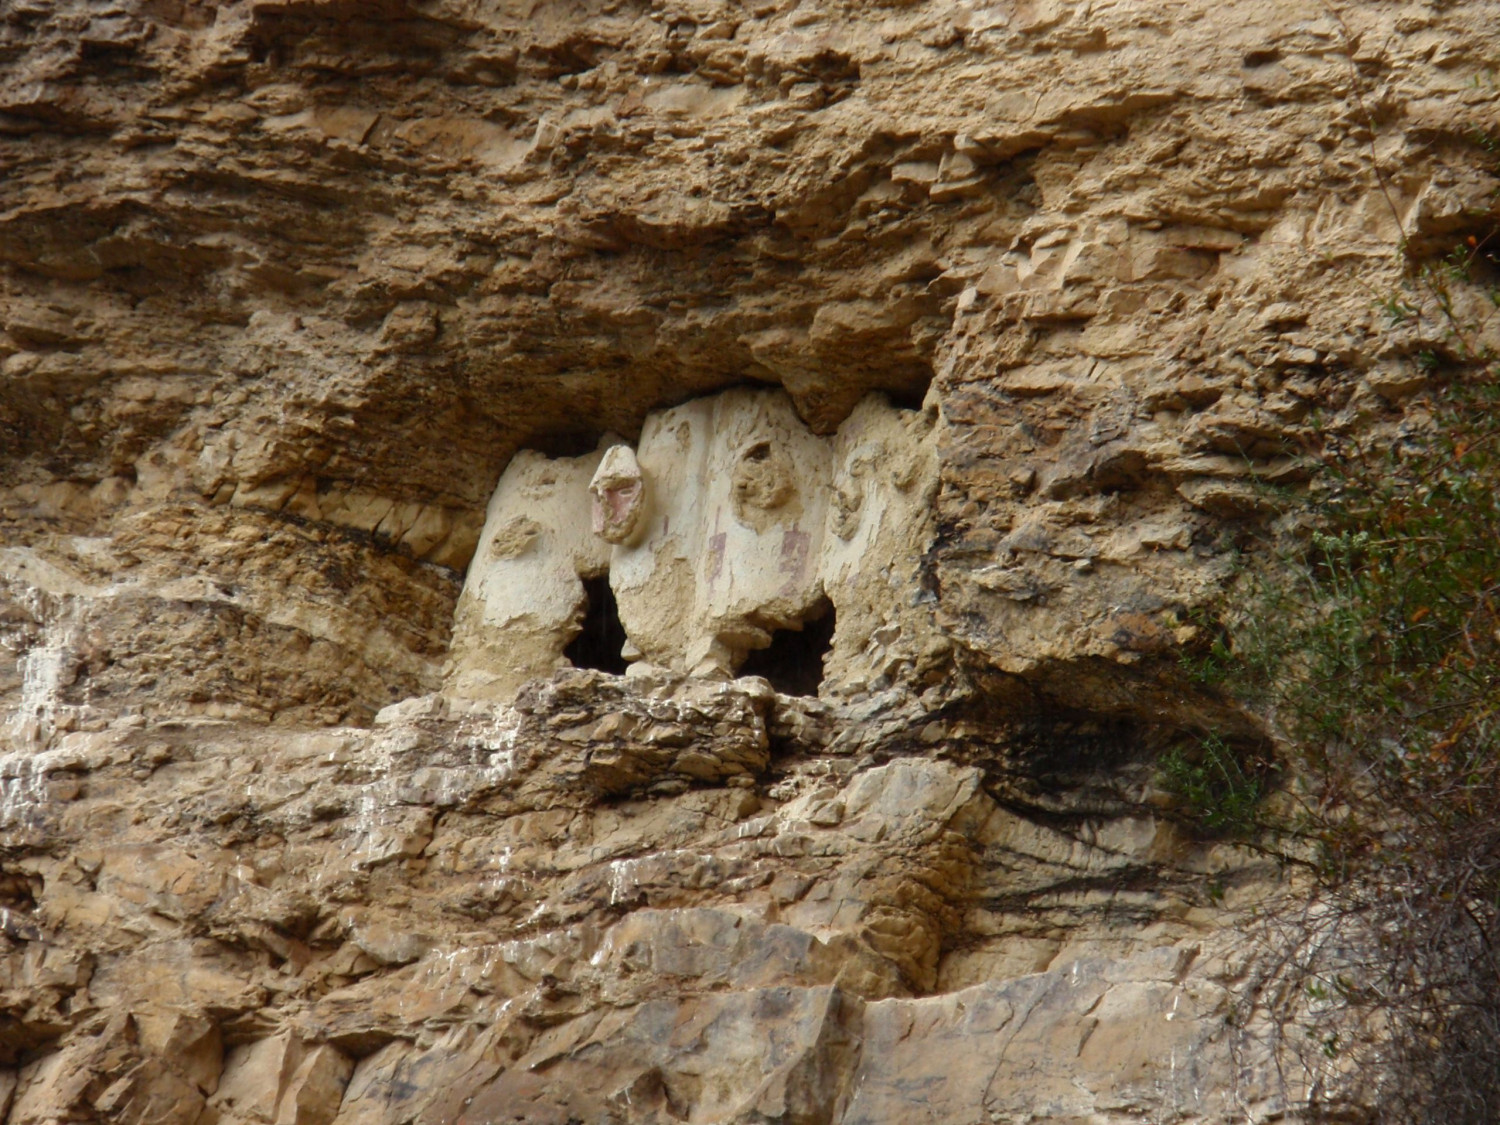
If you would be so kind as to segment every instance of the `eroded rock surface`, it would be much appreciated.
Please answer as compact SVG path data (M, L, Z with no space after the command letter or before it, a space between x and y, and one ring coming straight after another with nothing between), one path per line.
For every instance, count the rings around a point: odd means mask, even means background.
M1240 913L1276 890L1276 874L1241 850L1185 838L1153 782L1152 752L1186 731L1258 738L1255 724L1182 674L1196 609L1221 592L1247 535L1296 509L1308 432L1420 427L1425 382L1456 345L1405 306L1409 274L1500 226L1493 0L1360 4L676 2L19 0L0 9L0 1017L0 1120L249 1125L560 1122L1236 1121L1281 1115L1299 1091L1227 1017L1255 956ZM1491 256L1450 281L1449 311L1478 347L1496 346ZM600 646L631 674L572 666L607 590L621 620ZM782 635L828 626L809 676L784 677Z
M786 706L759 681L638 683L578 672L506 706L421 699L390 708L375 726L293 733L200 722L65 736L48 753L7 762L5 839L11 875L5 1072L18 1091L9 1120L245 1121L897 1120L924 1104L943 1119L1152 1112L1165 1105L1203 1117L1281 1104L1264 1070L1231 1095L1218 1084L1235 963L1204 877L1230 857L1192 844L1149 813L1049 827L1016 811L1025 794L995 789L980 766L913 751L920 733L886 733L887 763L821 753L768 735Z

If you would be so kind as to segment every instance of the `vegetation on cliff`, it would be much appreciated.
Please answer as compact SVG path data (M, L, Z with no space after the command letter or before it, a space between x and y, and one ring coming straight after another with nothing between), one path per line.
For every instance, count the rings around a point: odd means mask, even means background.
M1381 1121L1493 1122L1500 1109L1500 677L1500 361L1488 341L1500 311L1495 234L1469 233L1432 263L1414 264L1403 290L1380 301L1394 332L1427 343L1410 360L1431 381L1426 408L1392 431L1315 426L1306 452L1317 466L1309 505L1280 521L1274 543L1243 573L1241 609L1225 614L1219 639L1191 665L1198 679L1218 682L1265 716L1281 766L1210 736L1196 754L1166 757L1162 775L1204 829L1267 843L1310 877L1317 891L1293 916L1281 911L1266 925L1281 955L1253 992L1279 1016L1283 1046L1323 1078L1310 1084L1314 1108L1336 1116L1355 1106L1380 1106ZM1285 782L1276 800L1262 802L1270 774L1279 768Z

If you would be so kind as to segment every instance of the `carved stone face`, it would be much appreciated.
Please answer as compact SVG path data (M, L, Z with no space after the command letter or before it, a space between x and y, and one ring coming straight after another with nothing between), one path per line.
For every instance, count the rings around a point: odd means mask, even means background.
M761 530L766 522L765 515L786 506L795 495L794 470L784 454L767 441L757 441L741 452L733 470L731 497L736 516L743 523Z
M634 452L628 445L615 445L606 452L589 485L592 501L592 528L594 533L610 543L625 543L641 525L645 504L644 480Z

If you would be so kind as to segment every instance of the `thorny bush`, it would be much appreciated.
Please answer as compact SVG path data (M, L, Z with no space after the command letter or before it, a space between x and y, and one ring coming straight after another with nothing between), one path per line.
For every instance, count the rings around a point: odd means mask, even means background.
M1392 314L1442 326L1443 352L1421 352L1412 360L1432 377L1428 423L1380 441L1322 431L1310 451L1318 464L1311 523L1270 566L1245 573L1248 609L1224 622L1228 635L1193 668L1258 706L1274 728L1290 777L1279 812L1222 806L1223 795L1245 795L1232 786L1204 787L1196 810L1208 828L1255 825L1270 845L1310 874L1315 890L1298 914L1268 920L1282 958L1257 986L1254 1001L1275 1016L1281 1039L1306 1064L1313 1115L1343 1120L1374 1107L1377 1121L1477 1125L1500 1123L1500 361L1483 343L1493 324L1457 319L1453 293L1492 265L1491 240L1471 237L1437 265L1414 271ZM1488 289L1491 316L1500 308L1500 288Z

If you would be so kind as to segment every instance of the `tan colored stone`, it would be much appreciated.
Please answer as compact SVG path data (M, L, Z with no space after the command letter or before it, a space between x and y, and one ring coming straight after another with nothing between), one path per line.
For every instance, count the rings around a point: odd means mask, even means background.
M326 1044L306 1044L292 1034L286 1032L234 1050L226 1057L223 1078L212 1103L217 1109L238 1119L270 1125L328 1125L335 1117L353 1065L344 1055Z
M26 1125L99 1120L235 1125L709 1120L1222 1123L1296 1119L1310 1073L1280 1068L1227 1013L1259 965L1246 918L1289 887L1241 847L1194 841L1165 817L1147 751L1189 731L1259 732L1251 716L1182 676L1180 653L1240 565L1234 550L1298 500L1316 427L1405 442L1428 425L1426 364L1457 347L1414 278L1499 222L1494 161L1468 139L1494 134L1494 0L1314 11L1296 3L1026 4L364 4L51 0L0 7L0 845L0 1117ZM609 574L628 636L626 677L565 667L588 581ZM744 663L834 613L818 696L781 693ZM594 535L588 488L607 448L629 446L640 470L641 506L616 487L617 542ZM1500 347L1490 296L1457 272L1443 284L1470 354Z
M175 1011L163 1008L138 1013L135 1018L143 1050L167 1060L174 1071L192 1083L205 1095L212 1095L217 1088L224 1055L221 1034L217 1024L200 1013L189 1011Z

